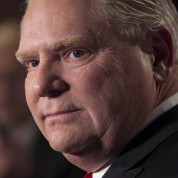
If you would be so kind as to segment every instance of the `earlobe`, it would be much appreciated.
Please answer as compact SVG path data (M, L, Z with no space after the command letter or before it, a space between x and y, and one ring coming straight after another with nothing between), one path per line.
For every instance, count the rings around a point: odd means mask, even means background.
M167 80L171 73L171 71L173 64L173 49L172 38L170 33L167 29L163 28L150 34L150 38L152 49L152 58L154 58L153 62L152 63L153 73L154 79L156 84L160 84L165 82Z
M153 67L153 76L156 84L160 84L165 82L167 80L171 73L171 67L166 67L164 63L158 63L160 64L155 67Z

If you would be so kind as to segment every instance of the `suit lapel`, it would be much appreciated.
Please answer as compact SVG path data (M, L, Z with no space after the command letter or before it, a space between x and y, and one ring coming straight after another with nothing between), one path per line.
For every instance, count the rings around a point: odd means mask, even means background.
M112 170L112 168L102 177L105 178L135 178L143 169L143 167L137 167L137 168L126 171L120 170L121 171L116 170Z
M123 178L135 178L144 168L141 166L130 170L128 170L124 172L123 173Z

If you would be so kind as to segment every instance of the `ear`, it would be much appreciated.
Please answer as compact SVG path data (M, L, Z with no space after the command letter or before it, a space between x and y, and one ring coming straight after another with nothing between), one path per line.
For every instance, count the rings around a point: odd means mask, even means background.
M164 28L157 31L149 33L149 39L151 43L151 45L153 57L152 65L153 69L153 73L154 79L156 84L160 84L165 82L167 80L171 73L171 71L173 64L173 48L172 37L170 33L167 29Z

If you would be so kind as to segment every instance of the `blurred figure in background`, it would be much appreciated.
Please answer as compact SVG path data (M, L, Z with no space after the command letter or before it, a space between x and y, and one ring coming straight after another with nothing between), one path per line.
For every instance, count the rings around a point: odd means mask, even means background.
M0 178L9 177L16 177L20 176L25 178L32 175L29 174L32 173L32 161L29 153L31 153L26 150L29 148L26 143L30 143L31 131L26 130L24 123L28 127L33 124L27 123L29 121L30 114L27 108L24 96L24 92L23 81L25 72L22 68L14 59L14 51L17 47L19 39L18 38L18 26L16 21L11 20L5 22L0 25L0 116L1 126L0 149Z
M14 130L17 126L23 122L24 122L24 118L26 118L26 116L30 116L29 110L26 106L26 102L24 96L24 92L23 81L25 77L25 72L21 66L16 62L14 60L14 52L17 47L19 39L17 34L18 34L18 24L15 20L11 20L5 22L0 25L0 116L10 129Z
M0 24L0 178L58 178L83 177L83 172L68 162L63 158L62 154L60 155L52 150L49 146L47 142L42 136L36 127L34 123L30 113L27 107L24 95L24 86L25 70L15 59L14 53L17 49L19 38L18 36L19 28L18 29L19 24L14 20L9 20Z

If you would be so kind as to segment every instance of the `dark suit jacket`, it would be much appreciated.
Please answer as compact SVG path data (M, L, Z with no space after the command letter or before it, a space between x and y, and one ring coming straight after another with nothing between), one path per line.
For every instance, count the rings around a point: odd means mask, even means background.
M150 125L136 137L118 157L103 177L104 178L178 178L178 105L173 108L164 114L155 121Z

